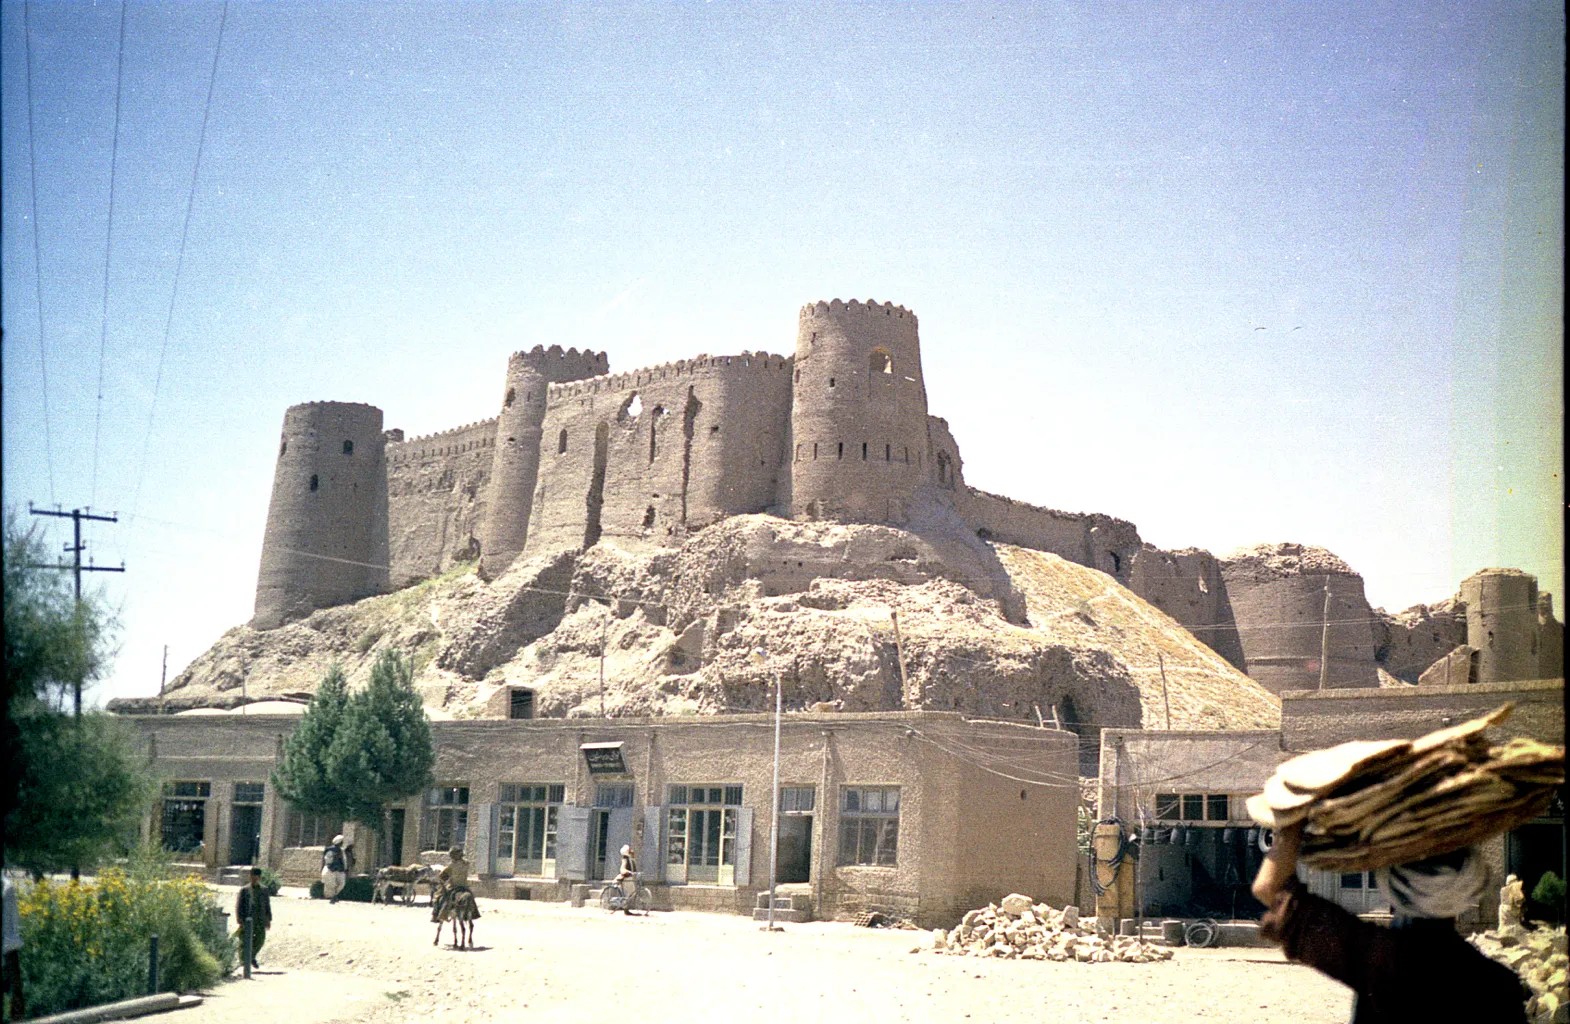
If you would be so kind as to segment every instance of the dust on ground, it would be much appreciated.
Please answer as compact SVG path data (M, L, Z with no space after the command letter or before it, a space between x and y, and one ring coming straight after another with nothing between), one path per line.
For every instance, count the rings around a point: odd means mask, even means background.
M928 932L857 928L843 923L792 924L772 935L744 917L678 912L632 917L558 903L482 900L474 951L453 951L447 932L436 949L428 908L310 901L287 889L274 903L275 924L254 979L223 984L201 1007L179 1013L172 1024L241 1024L265 1019L296 1024L361 1021L377 1024L463 1024L523 1020L578 1024L587 1019L618 1019L634 1024L751 1020L781 1021L1044 1022L1276 1022L1328 1024L1349 1019L1350 991L1265 949L1180 949L1172 961L1149 964L1006 961L934 955ZM221 894L232 905L234 889Z

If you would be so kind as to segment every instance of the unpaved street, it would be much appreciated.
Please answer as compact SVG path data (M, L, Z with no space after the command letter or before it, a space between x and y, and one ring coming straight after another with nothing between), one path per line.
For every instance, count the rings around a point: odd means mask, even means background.
M772 936L742 917L666 912L639 919L551 903L484 901L473 953L433 947L429 910L304 900L287 890L275 903L275 928L261 957L264 971L251 981L226 984L202 1007L179 1014L173 1024L236 1024L264 1019L306 1024L353 1020L385 1024L619 1020L640 1024L749 1020L779 1021L1052 1022L1293 1022L1328 1024L1349 1018L1348 990L1267 950L1179 950L1174 961L1152 964L1094 964L983 960L932 954L929 933L860 929L830 922L791 926Z

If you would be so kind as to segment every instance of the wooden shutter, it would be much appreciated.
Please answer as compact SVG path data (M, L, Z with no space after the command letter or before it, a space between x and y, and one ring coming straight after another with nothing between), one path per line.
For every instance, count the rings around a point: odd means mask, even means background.
M592 809L573 805L562 805L558 817L556 877L565 879L581 881L587 880L589 831L589 826Z
M658 883L664 881L664 861L666 850L663 833L664 819L661 806L645 806L643 810L644 832L638 856L644 882L650 884Z
M735 841L735 884L739 887L751 885L751 871L752 831L754 811L751 807L739 807L737 811L737 825Z

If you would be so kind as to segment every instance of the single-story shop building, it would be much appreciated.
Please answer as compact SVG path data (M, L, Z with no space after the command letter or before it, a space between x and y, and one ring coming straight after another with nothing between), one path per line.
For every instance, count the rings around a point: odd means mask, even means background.
M392 809L381 833L354 832L360 869L387 863L444 862L447 847L463 846L477 874L476 892L497 898L569 899L573 885L615 876L622 844L631 844L659 907L751 913L768 885L775 719L769 714L634 719L483 719L431 722L436 754L436 785ZM778 878L791 910L833 920L876 908L931 926L951 924L966 910L1018 891L1056 905L1074 902L1078 736L1055 729L966 719L944 712L786 714L780 738ZM277 797L270 778L299 714L132 715L165 782L164 798L146 823L147 833L210 870L255 863L276 868L290 884L305 884L318 875L322 848L343 824L294 810Z

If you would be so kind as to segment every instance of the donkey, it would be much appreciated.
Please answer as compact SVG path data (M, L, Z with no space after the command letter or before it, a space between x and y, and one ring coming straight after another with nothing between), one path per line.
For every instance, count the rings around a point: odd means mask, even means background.
M466 888L461 888L448 893L440 899L434 915L438 925L432 946L438 945L443 926L447 922L452 922L453 949L473 948L473 921L480 916L476 900L471 891Z

